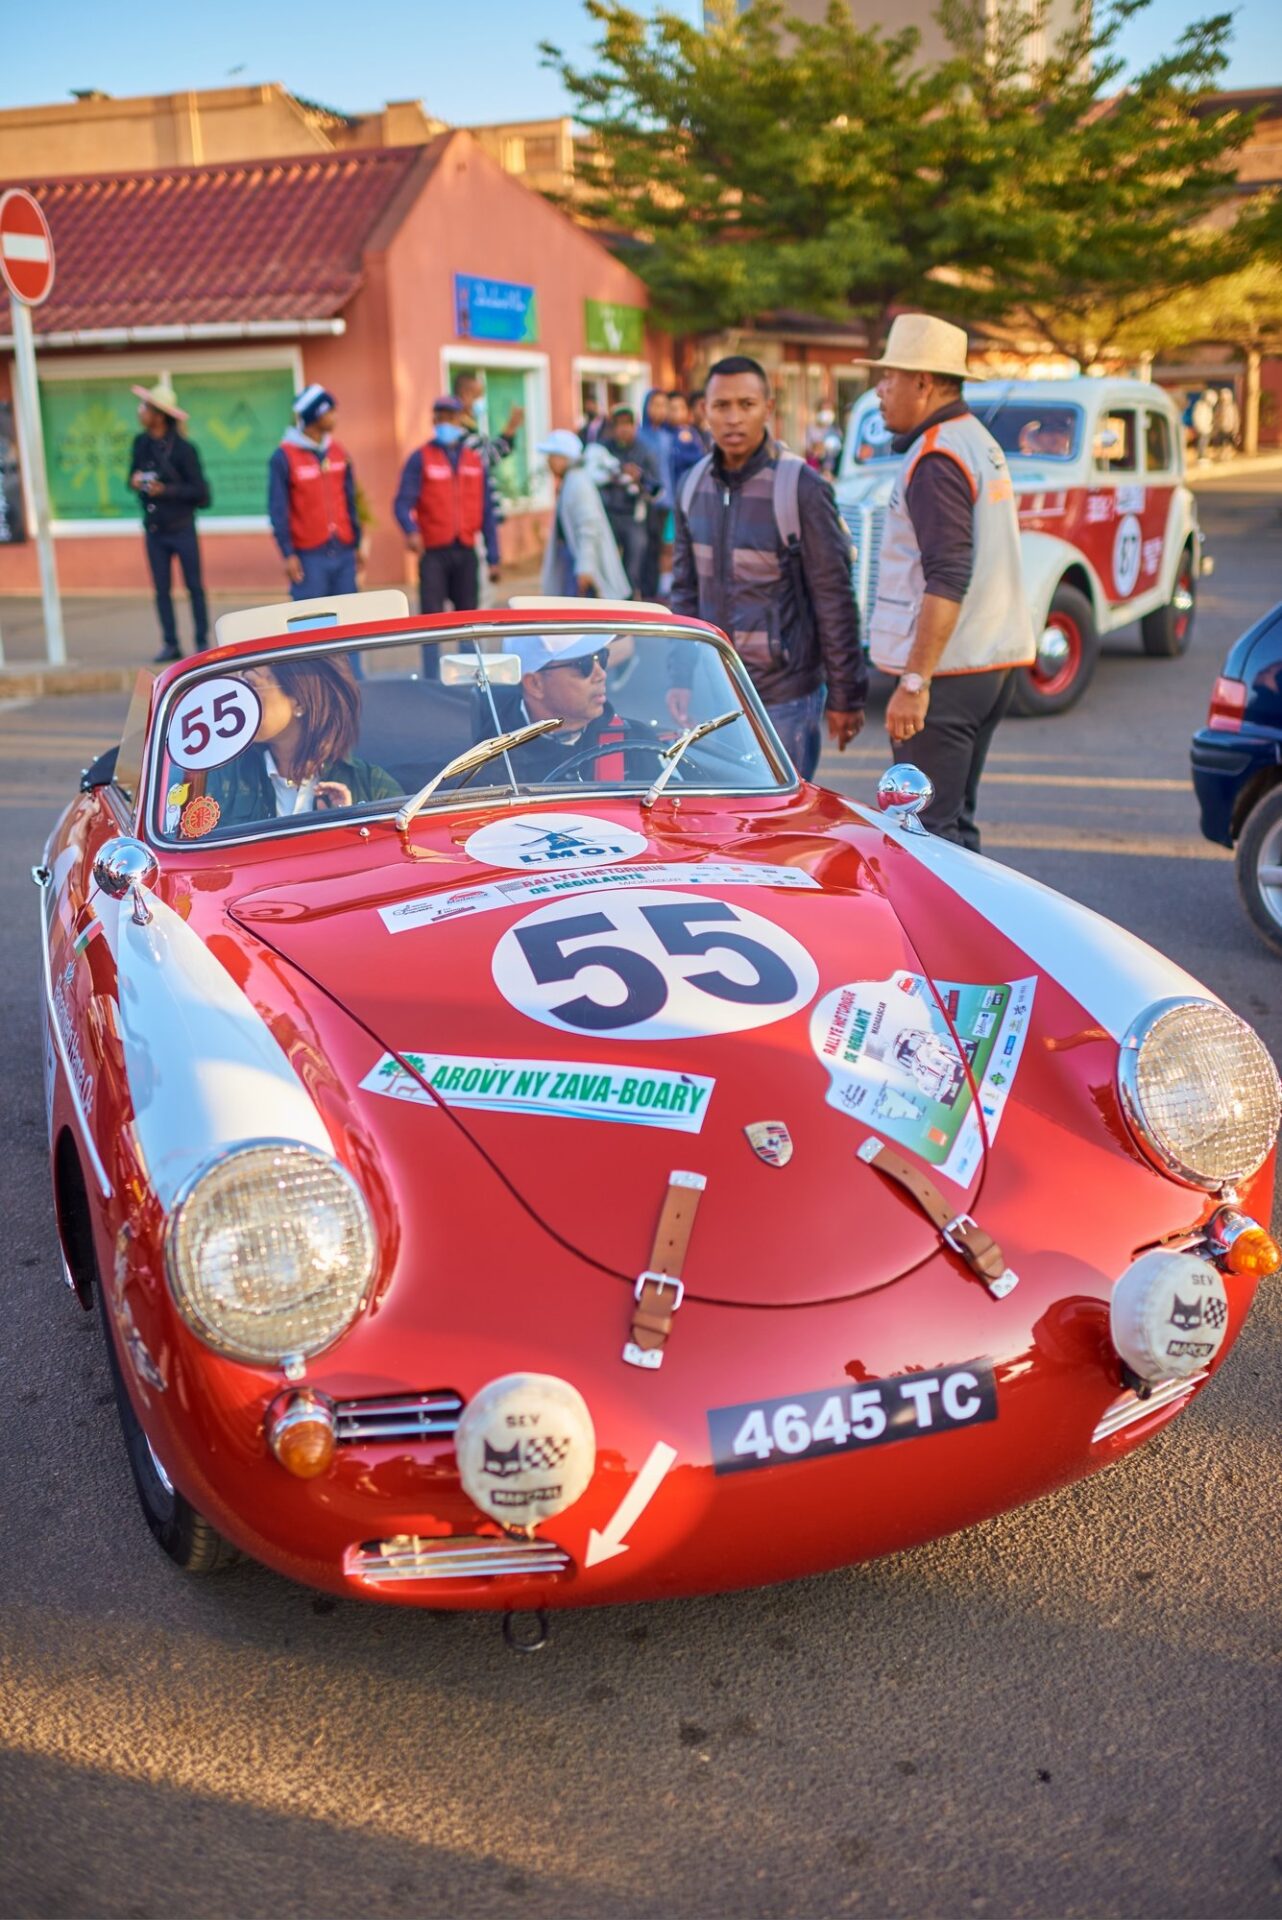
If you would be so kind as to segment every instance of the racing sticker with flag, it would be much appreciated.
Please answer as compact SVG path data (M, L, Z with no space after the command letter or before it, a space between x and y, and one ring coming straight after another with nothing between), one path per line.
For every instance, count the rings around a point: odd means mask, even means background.
M445 1105L507 1113L597 1120L699 1133L715 1081L700 1075L653 1069L639 1070L594 1062L488 1058L407 1052L400 1057L386 1053L360 1083L363 1090L424 1105L434 1105L433 1094Z

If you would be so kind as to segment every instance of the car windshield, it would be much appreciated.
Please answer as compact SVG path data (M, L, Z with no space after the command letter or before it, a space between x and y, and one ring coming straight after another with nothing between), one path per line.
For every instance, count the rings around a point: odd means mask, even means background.
M286 831L305 814L311 826L338 816L394 814L430 782L439 782L418 809L420 819L437 809L475 800L571 793L644 793L667 771L666 792L739 793L787 788L795 778L737 662L724 645L674 628L625 626L599 621L424 635L371 638L354 647L264 643L261 652L179 679L156 716L148 817L157 836L180 841ZM688 730L736 714L674 755L668 753ZM530 738L485 752L484 743L524 730Z
M1004 404L989 412L980 405L974 407L977 415L1008 456L1048 460L1070 461L1078 455L1082 430L1082 410L1076 406L1060 403L1021 402Z

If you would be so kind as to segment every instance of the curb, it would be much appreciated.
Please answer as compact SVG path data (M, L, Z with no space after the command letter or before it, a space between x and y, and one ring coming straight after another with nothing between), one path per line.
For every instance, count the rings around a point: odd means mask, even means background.
M25 699L84 694L132 692L138 671L137 667L113 668L95 668L71 666L55 667L35 667L28 665L0 666L0 699Z

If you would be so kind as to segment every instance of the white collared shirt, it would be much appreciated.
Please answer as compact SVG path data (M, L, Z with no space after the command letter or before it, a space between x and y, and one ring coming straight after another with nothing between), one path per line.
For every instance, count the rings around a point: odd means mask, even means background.
M270 749L264 749L265 767L276 797L276 808L277 818L313 811L315 806L316 775L311 775L298 784L288 781L278 770Z

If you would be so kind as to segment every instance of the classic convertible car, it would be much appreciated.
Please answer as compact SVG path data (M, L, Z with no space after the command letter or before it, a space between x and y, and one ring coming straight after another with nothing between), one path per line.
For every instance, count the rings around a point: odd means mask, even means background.
M1115 1461L1180 1413L1222 1362L1279 1250L1267 1236L1280 1085L1268 1052L1247 1024L1178 967L1077 904L921 830L922 776L892 768L867 806L798 781L724 636L656 609L534 602L487 614L409 619L399 594L230 615L214 651L142 678L118 747L89 769L34 872L42 891L48 1117L58 1226L69 1287L101 1315L124 1435L146 1522L178 1565L205 1572L238 1551L332 1593L439 1607L535 1610L723 1590L834 1568L959 1529Z

